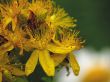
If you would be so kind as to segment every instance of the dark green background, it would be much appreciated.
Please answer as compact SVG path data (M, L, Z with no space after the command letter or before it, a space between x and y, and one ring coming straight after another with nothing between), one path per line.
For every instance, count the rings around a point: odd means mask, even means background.
M78 20L77 25L77 29L81 31L80 33L82 38L83 37L86 41L85 46L88 47L93 47L95 49L103 49L105 47L110 47L110 20L110 0L55 0L57 3L58 4L62 6L60 7L64 7L69 14L74 17Z

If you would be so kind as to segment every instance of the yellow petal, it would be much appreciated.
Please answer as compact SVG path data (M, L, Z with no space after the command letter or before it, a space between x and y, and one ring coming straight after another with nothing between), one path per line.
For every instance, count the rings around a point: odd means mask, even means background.
M51 56L54 61L55 65L56 66L57 66L61 63L62 63L65 58L67 55L63 54L64 55L60 54L52 54Z
M14 66L10 65L4 65L4 69L5 67L12 75L19 76L24 76L25 74L26 73L22 70Z
M17 23L17 19L15 17L15 20L12 20L12 30L14 31L16 27Z
M3 25L4 29L12 20L12 18L10 17L6 17L4 20L4 27Z
M54 62L49 53L47 50L43 50L39 52L39 60L42 67L45 72L48 76L54 76L55 71L55 67Z
M53 44L48 44L47 47L48 50L54 53L62 54L66 54L74 50L75 48L75 46L70 46L68 47L64 46L60 46Z
M25 68L25 72L27 76L31 74L35 69L36 66L38 62L38 56L39 52L40 51L37 50L33 51L33 52L27 62Z
M2 82L2 72L0 72L0 82Z
M75 75L77 76L79 74L80 68L80 67L75 57L72 53L70 53L69 58L69 62Z
M0 47L0 55L4 54L8 51L10 51L15 47L9 42L6 43L1 46Z

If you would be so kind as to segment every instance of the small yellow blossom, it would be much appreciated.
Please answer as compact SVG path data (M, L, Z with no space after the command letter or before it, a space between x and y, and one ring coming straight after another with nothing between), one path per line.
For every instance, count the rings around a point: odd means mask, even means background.
M17 0L19 1L15 0L12 0L11 6L10 4L0 4L0 10L3 18L2 23L3 21L3 28L6 28L9 23L12 23L12 30L16 30L15 29L18 24L18 16L24 12L22 11L26 9L23 8L26 6L26 2L25 1L27 0L22 1L24 0Z
M66 54L79 48L79 50L82 46L82 44L81 46L82 42L79 42L81 41L77 38L78 32L70 31L72 30L62 29L63 30L60 29L58 33L57 35L56 33L56 37L55 35L53 39L52 38L53 42L54 43L49 43L51 44L47 45L49 51L54 52L52 53Z
M57 66L61 63L62 63L65 58L68 57L69 62L73 69L73 73L74 71L75 75L78 75L80 68L74 56L74 55L70 54L73 53L71 52L77 50L81 48L82 48L82 43L78 37L77 39L78 32L73 31L69 30L68 31L69 27L73 27L75 26L74 21L76 21L67 14L64 10L65 9L59 8L53 8L51 13L47 13L48 9L45 8L48 7L42 4L46 4L40 0L31 4L30 2L30 15L28 21L29 19L28 26L25 30L26 30L28 37L29 35L29 40L26 42L25 49L30 48L28 47L35 49L31 55L29 59L26 64L25 69L26 75L30 75L35 69L36 66L38 62L38 59L43 69L48 76L54 76L55 68L55 66ZM37 9L43 10L45 11L40 11ZM44 6L43 8L42 5ZM39 18L40 17L41 17L41 19Z
M56 61L56 66L60 64L62 60L63 61L67 56L69 61L69 62L72 68L75 75L78 75L80 70L80 68L77 61L76 60L73 54L72 55L72 51L74 51L81 48L82 46L83 48L82 43L83 42L79 42L81 41L77 38L78 32L73 31L65 29L61 29L63 30L59 30L59 32L53 39L53 43L47 45L47 48L50 52L62 55L61 57L60 55L60 59L58 62L58 60L54 58L55 63ZM54 55L53 57L55 57Z
M31 10L36 16L36 17L40 18L41 16L41 18L45 16L45 14L50 13L48 12L52 12L52 1L48 0L47 1L39 0L32 0L32 4L31 2L29 6L29 10Z
M17 47L21 49L20 54L24 53L23 52L23 44L24 44L26 39L24 37L24 33L21 29L17 28L16 28L14 32L7 30L9 29L3 29L5 30L2 29L3 32L1 33L4 37L5 38L8 40L11 45L13 45L13 47Z
M60 7L56 8L58 7L54 8L52 13L47 15L45 20L51 29L52 28L56 28L60 27L65 28L71 27L75 27L77 25L73 22L76 22L76 19L73 18L68 15L68 13L66 13L66 11L62 8L58 8Z
M51 30L48 30L50 29L46 27L41 25L42 26L38 26L40 27L33 30L35 31L33 33L32 30L27 29L27 33L29 34L30 38L29 43L27 40L27 46L32 48L36 48L35 49L31 55L31 56L27 62L26 65L25 69L26 75L29 75L34 71L37 64L39 58L39 61L43 69L48 76L54 76L55 70L55 68L53 60L50 55L49 51L47 49L48 42L51 40L53 33L52 35Z

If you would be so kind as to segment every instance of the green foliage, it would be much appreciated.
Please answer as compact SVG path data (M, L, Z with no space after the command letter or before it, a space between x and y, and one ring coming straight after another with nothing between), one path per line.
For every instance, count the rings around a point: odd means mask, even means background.
M12 82L30 82L24 77L19 77L15 79L16 80Z
M53 77L42 77L42 80L45 82L53 82Z

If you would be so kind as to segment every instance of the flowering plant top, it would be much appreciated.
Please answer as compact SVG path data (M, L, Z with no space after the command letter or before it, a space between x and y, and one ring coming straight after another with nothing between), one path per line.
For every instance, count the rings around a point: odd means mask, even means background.
M72 17L70 17L68 13L62 8L58 6L51 0L32 0L32 2L28 2L28 0L13 0L9 3L5 4L0 4L0 53L1 51L0 58L0 62L2 57L6 55L10 60L9 54L15 52L14 49L18 48L19 49L19 53L16 55L24 55L25 51L28 52L32 52L30 55L30 56L25 65L25 69L20 69L20 76L25 75L27 76L34 72L36 65L39 63L42 67L47 76L54 76L56 67L60 65L68 67L66 66L70 65L71 66L75 75L78 75L79 73L80 68L73 53L76 50L78 50L84 46L81 44L85 43L79 38L78 37L79 31L75 31L74 28L76 25L75 23L76 21L77 20ZM0 69L2 68L5 70L0 70L0 72L6 70L9 72L11 72L8 70L3 68L8 68L3 65L0 64ZM11 61L9 61L8 65L10 66L11 64ZM2 73L1 72L0 75L0 79L2 75ZM12 73L12 75L17 75L14 73ZM7 61L2 61L5 62ZM69 61L69 65L68 63Z

